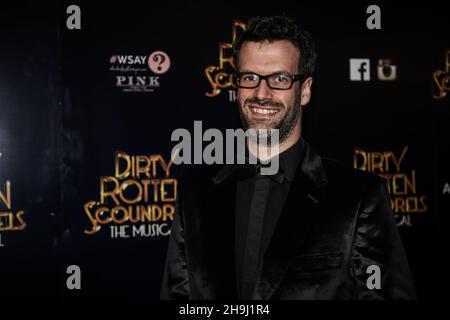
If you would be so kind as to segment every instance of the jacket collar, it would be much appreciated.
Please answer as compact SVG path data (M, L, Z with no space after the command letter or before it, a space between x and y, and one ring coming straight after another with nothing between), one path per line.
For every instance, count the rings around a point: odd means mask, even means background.
M297 148L300 156L304 158L300 160L298 169L310 180L309 184L312 190L318 189L328 182L323 169L321 158L309 145L302 137L300 140L292 148ZM220 184L231 176L236 172L239 165L233 164L227 164L222 167L212 179L213 184ZM291 168L291 167L288 163L284 164L287 176L291 181L295 174ZM287 161L291 161L291 159L286 157ZM283 157L283 154L279 156ZM288 151L293 151L289 149Z

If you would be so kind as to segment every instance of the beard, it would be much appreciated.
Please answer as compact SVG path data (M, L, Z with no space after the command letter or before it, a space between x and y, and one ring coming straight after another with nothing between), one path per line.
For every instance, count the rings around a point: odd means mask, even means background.
M271 99L260 100L256 97L252 97L245 100L242 104L238 98L238 106L240 118L244 130L255 129L258 137L266 135L270 145L271 137L271 133L270 129L278 130L279 136L279 143L281 143L289 137L301 116L301 105L300 92L299 88L295 88L295 99L293 105L286 107L283 103L270 100ZM275 122L269 123L261 129L261 124L263 124L267 121L260 119L250 119L244 111L245 106L250 104L255 104L262 107L267 106L278 108L284 113L283 117Z

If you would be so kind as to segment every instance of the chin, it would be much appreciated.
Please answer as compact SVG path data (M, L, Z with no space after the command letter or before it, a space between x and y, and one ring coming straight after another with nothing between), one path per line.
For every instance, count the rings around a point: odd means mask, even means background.
M261 134L258 135L260 136L264 136L267 135L267 131L276 129L276 127L274 126L256 125L250 126L250 129L256 131ZM265 130L262 132L258 132L260 130Z
M250 128L253 129L257 130L258 129L264 129L268 130L277 128L277 123L275 123L272 121L263 120L257 119L253 119L249 122L250 124Z

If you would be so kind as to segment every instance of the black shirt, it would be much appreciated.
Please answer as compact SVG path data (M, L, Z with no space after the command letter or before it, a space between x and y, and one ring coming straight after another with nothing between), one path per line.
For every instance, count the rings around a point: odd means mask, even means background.
M287 197L298 166L304 154L305 146L304 140L300 138L295 145L279 155L279 172L274 175L261 175L257 169L253 170L253 174L249 174L247 170L240 172L236 190L236 217L235 234L236 268L238 295L240 299L251 299L253 291L260 269L262 258L271 238Z

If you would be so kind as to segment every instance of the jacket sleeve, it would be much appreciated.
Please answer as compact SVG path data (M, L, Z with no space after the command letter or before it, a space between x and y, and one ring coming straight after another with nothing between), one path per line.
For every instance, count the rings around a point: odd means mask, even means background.
M160 296L161 300L186 300L190 298L190 290L186 254L184 232L182 208L182 194L179 187L174 217L171 228L171 233L168 248L163 277Z
M377 181L368 187L361 201L356 222L350 264L350 272L353 279L356 299L384 299L388 300L405 299L416 299L416 294L405 252L402 243L390 205L390 199L385 180L377 177ZM380 288L369 289L367 284L368 280L373 284L371 277L375 271L367 272L370 265L378 265L380 272Z

